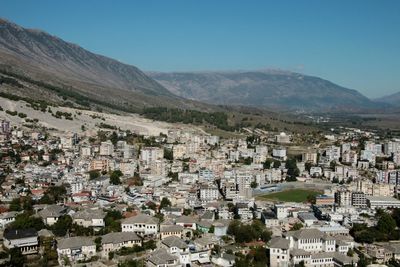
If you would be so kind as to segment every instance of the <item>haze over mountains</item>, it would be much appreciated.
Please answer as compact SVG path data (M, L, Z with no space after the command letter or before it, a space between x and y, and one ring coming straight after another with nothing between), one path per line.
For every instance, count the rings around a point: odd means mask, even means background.
M393 94L381 97L376 99L375 101L382 103L390 104L391 105L396 107L400 107L400 92L398 92Z
M210 105L203 105L200 101L211 104L247 106L265 108L275 108L288 110L323 111L355 111L380 108L382 105L372 101L355 90L345 88L323 79L291 72L275 71L196 72L165 73L151 72L146 74L137 68L104 56L95 54L78 46L39 30L26 29L8 21L0 19L0 69L10 70L35 79L59 85L97 101L107 101L120 106L124 105L137 110L150 106L161 106L185 108L209 109ZM21 93L32 93L32 90ZM194 100L189 101L182 98Z
M282 108L294 110L321 111L350 110L355 110L378 107L378 105L355 90L345 88L323 79L292 72L278 71L270 70L272 71L253 71L197 72L147 73L152 77L163 85L173 93L186 98L202 101L213 104L236 105Z

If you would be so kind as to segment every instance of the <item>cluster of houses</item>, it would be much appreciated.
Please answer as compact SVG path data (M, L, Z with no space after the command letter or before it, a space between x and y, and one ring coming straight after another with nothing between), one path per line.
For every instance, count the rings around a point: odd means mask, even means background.
M0 143L1 153L0 174L3 178L0 195L1 203L9 203L18 198L28 196L34 201L40 201L51 186L65 186L67 192L58 203L51 205L37 204L32 208L48 227L54 225L61 216L68 215L74 224L99 232L106 227L105 219L107 211L117 209L123 214L120 231L96 236L71 236L68 232L65 237L54 238L59 264L86 260L96 257L109 259L112 252L117 252L124 248L136 248L151 240L156 240L156 249L147 252L146 263L150 266L177 266L206 265L233 266L236 255L214 249L229 244L224 241L230 222L238 220L245 224L259 219L272 231L273 239L266 246L270 252L270 266L293 266L302 262L307 266L333 266L356 265L358 258L352 253L357 245L348 231L354 223L375 224L373 217L377 208L387 209L400 207L400 202L396 197L398 192L400 157L400 139L381 140L374 133L344 128L332 135L322 137L325 145L303 146L296 156L296 186L311 187L318 181L324 192L316 197L314 203L276 203L260 200L254 196L285 188L289 170L286 162L293 158L292 145L298 147L299 135L258 131L259 139L221 139L217 136L176 128L156 137L137 136L125 131L109 132L102 141L95 132L74 133L44 132L13 126L3 119L0 130ZM14 229L9 227L21 211L5 211L0 214L0 225L4 230L4 248L20 248L23 254L40 253L40 238L53 236L50 230ZM388 253L397 256L397 244L387 243L368 247L368 253L375 253L384 263ZM111 177L114 171L120 171L119 182ZM291 231L298 222L302 225L302 229ZM162 199L168 199L169 205L161 207ZM236 250L246 254L242 246ZM95 239L101 236L100 245ZM365 218L359 214L371 214ZM153 203L157 208L150 208Z

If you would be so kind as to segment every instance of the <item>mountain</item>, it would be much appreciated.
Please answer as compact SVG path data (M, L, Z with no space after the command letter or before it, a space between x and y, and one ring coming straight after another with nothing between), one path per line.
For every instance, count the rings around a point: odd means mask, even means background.
M375 103L355 90L345 88L323 79L292 72L268 70L270 71L237 71L215 72L175 72L171 73L149 72L148 75L156 80L173 93L182 97L214 104L233 105L238 105L295 110L316 111L354 111L373 108L378 108L379 104Z
M376 102L381 103L385 103L396 107L400 107L400 92L398 92L393 94L385 96L384 96L380 98L375 99Z
M17 78L30 79L43 82L69 90L68 94L76 93L84 98L111 103L115 106L129 105L133 109L138 109L148 106L168 105L181 107L192 106L191 102L174 95L136 67L122 63L116 60L90 52L77 45L65 41L40 30L27 29L0 18L0 70L5 75L11 75ZM31 98L38 95L31 90L20 91L16 90L12 93L29 94Z

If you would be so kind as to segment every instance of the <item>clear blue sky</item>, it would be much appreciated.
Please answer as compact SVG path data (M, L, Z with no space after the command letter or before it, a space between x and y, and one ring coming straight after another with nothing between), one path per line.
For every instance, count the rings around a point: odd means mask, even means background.
M322 77L344 86L358 90L368 96L373 97L400 91L400 0L337 0L333 1L315 0L267 1L203 0L199 1L185 0L97 1L93 0L59 1L37 1L3 0L0 7L0 16L28 28L39 28L95 52L135 65L144 70L169 71L261 69L268 68L279 68Z

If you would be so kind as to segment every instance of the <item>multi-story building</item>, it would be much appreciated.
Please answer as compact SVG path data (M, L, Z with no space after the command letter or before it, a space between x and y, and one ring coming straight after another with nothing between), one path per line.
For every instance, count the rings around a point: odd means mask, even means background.
M145 162L145 163L149 164L154 161L162 159L164 156L164 151L162 148L154 147L145 147L141 149L140 157L141 161Z
M100 149L99 154L100 152L100 156L111 156L114 152L114 146L112 142L111 141L107 141L105 142L101 142Z
M139 215L125 219L121 222L122 233L123 232L134 232L142 236L152 236L152 235L156 236L158 233L159 225L159 221L158 219L148 215L144 214L139 214Z
M199 197L202 202L209 202L213 201L218 200L219 196L219 192L217 186L213 185L201 185L199 189Z

